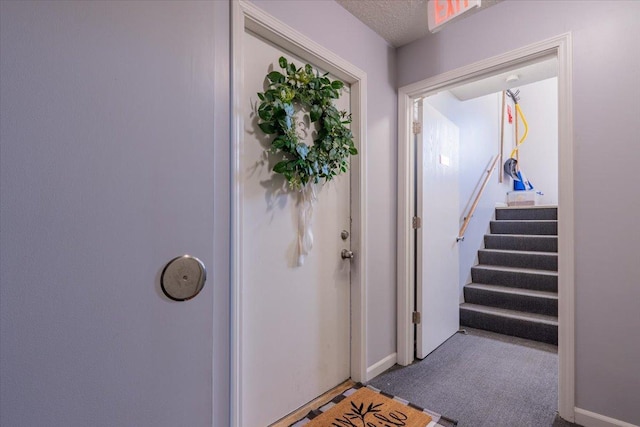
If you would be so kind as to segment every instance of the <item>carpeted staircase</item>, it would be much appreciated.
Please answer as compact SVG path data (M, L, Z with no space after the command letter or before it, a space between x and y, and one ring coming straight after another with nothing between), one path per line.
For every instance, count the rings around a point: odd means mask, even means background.
M464 302L460 307L460 325L557 345L558 329L557 315L558 303L557 207L509 208L496 208L496 220L490 223L491 234L485 235L485 248L478 251L479 264L471 268L472 282L464 287Z

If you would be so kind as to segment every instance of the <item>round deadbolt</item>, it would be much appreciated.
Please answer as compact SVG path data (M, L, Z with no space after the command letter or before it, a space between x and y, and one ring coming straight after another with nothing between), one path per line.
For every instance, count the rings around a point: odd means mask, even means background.
M177 301L185 301L193 298L203 289L206 279L206 270L204 264L197 258L188 255L184 255L173 259L166 265L162 273L161 280L161 286L163 291L168 298Z

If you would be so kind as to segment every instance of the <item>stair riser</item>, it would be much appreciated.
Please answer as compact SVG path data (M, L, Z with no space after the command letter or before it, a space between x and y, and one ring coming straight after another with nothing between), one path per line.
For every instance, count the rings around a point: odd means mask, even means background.
M508 209L496 209L496 219L499 220L557 220L557 208L523 208L519 209L515 208L510 208Z
M474 304L514 310L523 312L534 313L557 317L558 309L557 299L534 296L522 295L498 292L482 289L470 288L464 287L464 294L465 302Z
M513 252L515 253L495 252L480 250L478 254L479 263L486 265L504 266L511 267L536 269L553 271L557 271L558 266L557 255L524 253Z
M477 268L472 267L471 271L472 277L472 281L476 283L505 286L510 287L525 289L553 292L557 292L557 276L531 273L504 271Z
M558 341L558 335L557 326L520 319L517 319L460 308L460 322L461 326L465 326L523 338L556 345Z
M549 222L529 221L531 222L519 221L510 222L504 221L491 221L490 228L492 234L515 234L538 235L557 235L557 222Z
M525 251L558 252L557 237L522 236L503 235L499 235L485 235L484 241L485 243L485 248L490 249L518 250Z

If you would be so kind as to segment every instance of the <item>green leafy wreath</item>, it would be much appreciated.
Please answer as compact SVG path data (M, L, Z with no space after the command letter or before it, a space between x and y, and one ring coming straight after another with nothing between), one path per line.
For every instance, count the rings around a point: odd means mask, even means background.
M274 70L266 75L269 82L268 89L263 93L257 94L261 102L258 108L259 126L266 135L275 135L270 150L273 154L281 153L284 159L280 161L273 167L273 171L283 175L292 188L301 190L308 182L318 183L322 180L329 181L339 174L347 171L349 166L349 157L358 153L353 141L353 135L348 126L351 122L351 115L344 111L340 111L333 105L333 100L339 98L339 92L344 86L340 80L332 81L327 77L328 73L322 75L309 64L299 68L280 56L279 64L285 74ZM312 145L308 145L301 141L297 131L298 126L295 110L296 105L308 113L311 126L316 126L317 133Z

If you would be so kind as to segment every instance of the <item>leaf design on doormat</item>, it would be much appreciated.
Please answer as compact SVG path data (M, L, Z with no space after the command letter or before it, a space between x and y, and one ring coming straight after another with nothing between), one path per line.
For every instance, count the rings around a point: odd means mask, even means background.
M358 407L352 400L351 403L352 410L344 414L351 419L360 419L365 426L365 417L369 414L373 414L378 412L382 412L378 408L383 405L383 403L375 404L372 401L365 410L365 403L361 403ZM338 421L338 419L335 420Z

